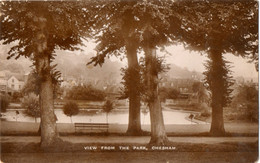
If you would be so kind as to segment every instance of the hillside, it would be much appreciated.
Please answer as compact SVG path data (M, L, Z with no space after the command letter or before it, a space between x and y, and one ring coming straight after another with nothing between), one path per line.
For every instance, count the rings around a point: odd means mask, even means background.
M54 62L58 64L57 69L62 73L64 77L73 77L78 79L93 80L111 80L115 81L119 83L122 77L121 78L121 73L120 69L122 68L122 64L120 62L112 61L108 59L106 61L102 66L102 67L98 66L94 67L93 65L86 65L90 60L90 58L95 55L93 54L86 54L88 55L83 54L77 55L69 52L63 52L65 51L60 52L57 52L57 56ZM64 55L60 55L61 52Z
M106 81L112 81L117 83L121 83L120 82L122 78L120 69L123 67L123 64L118 61L112 61L108 59L106 61L102 66L103 67L98 66L94 67L93 65L86 65L90 60L90 58L95 55L91 53L88 54L82 53L78 55L68 51L57 51L57 56L56 56L54 64L58 64L57 69L61 72L64 77L73 77L79 79L83 79L93 81L97 80ZM8 55L7 56L8 49L11 47L7 45L8 46L0 46L0 70L9 70L15 72L26 73L31 71L32 62L27 58L22 57L17 60L13 58L9 60L6 59ZM166 73L169 77L174 78L191 78L192 75L195 75L202 79L202 74L198 72L193 71L193 72L185 68L182 68L171 63L170 68Z
M166 74L168 76L171 78L184 78L186 79L191 78L195 76L197 76L195 77L199 79L203 78L203 76L200 72L194 71L189 71L187 68L183 68L173 64L170 65L170 70L167 71Z

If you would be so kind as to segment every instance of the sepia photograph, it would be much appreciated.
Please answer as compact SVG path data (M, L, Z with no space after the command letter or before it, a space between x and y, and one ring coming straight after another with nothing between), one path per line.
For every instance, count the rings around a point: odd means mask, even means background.
M0 50L0 163L168 163L257 163L259 158L259 95L258 30L259 2L255 0L77 0L43 1L31 0L11 1L1 0Z

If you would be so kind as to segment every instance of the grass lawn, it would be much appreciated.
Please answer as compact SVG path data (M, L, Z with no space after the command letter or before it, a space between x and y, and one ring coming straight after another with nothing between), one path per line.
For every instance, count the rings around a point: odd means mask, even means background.
M127 163L254 163L258 158L257 152L119 152L97 152L95 153L6 153L2 154L1 160L5 163L67 163L118 163L122 162Z
M39 123L21 122L0 121L1 133L1 135L36 135L39 127ZM210 124L205 124L181 125L175 124L177 125L165 125L166 131L167 132L169 136L206 136L210 129ZM225 130L229 134L225 136L258 136L258 124L256 123L225 123ZM62 135L75 135L75 131L74 124L70 123L58 123L57 126L58 132ZM109 127L109 134L123 135L125 134L127 129L127 125L125 124L110 124ZM142 129L147 132L146 133L150 131L150 125L142 125Z

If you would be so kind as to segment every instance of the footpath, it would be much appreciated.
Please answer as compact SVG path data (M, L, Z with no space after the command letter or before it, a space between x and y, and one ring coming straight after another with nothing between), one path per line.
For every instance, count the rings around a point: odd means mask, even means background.
M110 144L108 143L115 144L128 144L134 143L141 144L145 144L149 143L150 139L150 136L61 136L61 138L65 141L67 141L73 143L84 143L88 144L91 143ZM176 143L184 143L205 144L210 144L229 143L254 143L258 141L258 137L168 137L171 142ZM39 143L40 141L40 137L38 136L1 136L0 141L2 143Z
M1 136L2 135L7 135L5 136L12 135L34 135L31 133L37 133L40 123L20 122L0 121ZM210 124L206 123L204 124L170 124L165 124L165 128L167 133L169 133L169 135L175 135L173 136L180 135L196 135L196 134L209 132L210 128ZM240 134L257 135L259 130L258 125L257 123L225 123L225 128L226 132ZM73 123L58 123L57 126L58 132L64 135L65 134L73 135L75 132L75 128ZM122 134L126 132L128 125L126 124L109 124L109 127L108 132L111 133ZM146 131L150 131L150 125L142 125L142 130Z

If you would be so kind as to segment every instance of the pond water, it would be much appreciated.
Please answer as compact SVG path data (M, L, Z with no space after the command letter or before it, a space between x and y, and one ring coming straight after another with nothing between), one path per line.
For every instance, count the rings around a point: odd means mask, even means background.
M75 123L79 122L80 123L106 123L107 121L106 117L106 113L105 113L101 111L91 111L81 110L78 115L72 116L72 122ZM191 124L191 122L186 118L190 115L190 113L172 110L163 110L164 123L167 124ZM35 118L30 117L25 114L23 110L19 110L19 114L17 114L16 110L8 110L7 112L3 113L2 114L2 118L8 121L32 122L35 122ZM108 114L108 123L128 124L128 110L114 110ZM57 123L71 123L71 118L65 115L62 110L55 110L55 113L58 119ZM150 116L149 112L141 112L141 124L150 124ZM37 122L39 122L41 118L37 118ZM193 122L192 122L193 125L195 123Z

